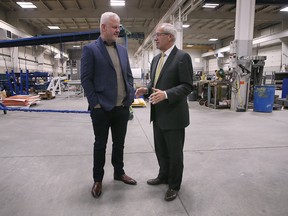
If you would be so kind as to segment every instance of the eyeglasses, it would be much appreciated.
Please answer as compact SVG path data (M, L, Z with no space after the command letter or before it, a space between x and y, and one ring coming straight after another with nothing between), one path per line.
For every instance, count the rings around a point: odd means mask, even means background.
M162 35L170 35L170 33L165 33L167 32L161 33L162 32L158 32L153 35L154 39L156 36L157 38L161 36Z

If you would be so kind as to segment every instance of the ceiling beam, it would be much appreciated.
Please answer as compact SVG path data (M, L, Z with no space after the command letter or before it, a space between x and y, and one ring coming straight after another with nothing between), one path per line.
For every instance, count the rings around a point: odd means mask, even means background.
M57 1L61 6L64 10L67 10L63 4L60 0L57 0Z
M253 43L252 41L254 47L262 43L268 43L266 44L267 46L269 42L271 43L276 40L279 40L279 44L280 42L281 44L280 39L287 38L288 36L288 30L286 30L284 31L263 37L263 36L256 38L253 39ZM225 46L227 47L223 47L217 50L205 53L204 53L200 56L203 58L207 57L212 56L220 52L228 52L230 50L230 46Z
M77 23L73 17L72 20L74 24L78 29L79 27Z
M220 19L226 20L230 19L235 20L235 13L227 12L221 12L213 13L206 11L193 11L188 17L188 19L211 19L216 20L214 19L222 20ZM282 13L274 14L272 17L271 14L265 13L256 13L255 16L255 20L261 20L265 21L265 20L269 21L273 20L276 21L280 21L284 19L285 15L285 14Z
M153 8L156 8L158 1L159 0L156 0L154 3Z
M94 0L91 0L91 2L93 9L96 9L96 6Z
M42 0L39 1L50 11L53 10Z
M139 0L138 8L141 8L142 6L142 0Z
M0 6L1 5L9 10L13 11L17 11L15 9L8 6L6 6L8 5L2 2L0 2Z
M79 10L80 9L81 10L82 9L78 1L76 0L75 1L75 3Z
M100 16L103 12L107 11L104 7L104 9L96 9L88 8L90 9L74 10L66 10L59 12L56 13L54 9L53 11L48 11L44 13L41 11L29 11L29 13L26 11L8 12L6 16L10 18L21 19L45 18L71 18L72 15L75 18L94 18ZM148 9L141 8L143 9L134 9L127 13L127 10L123 9L119 9L118 11L114 11L121 17L130 18L140 18L147 19L152 17L158 19L160 18L162 14L159 10L160 9Z
M59 19L60 22L62 26L63 26L67 29L68 28L65 24L63 20Z
M84 20L87 25L89 29L91 28L89 23L85 17Z

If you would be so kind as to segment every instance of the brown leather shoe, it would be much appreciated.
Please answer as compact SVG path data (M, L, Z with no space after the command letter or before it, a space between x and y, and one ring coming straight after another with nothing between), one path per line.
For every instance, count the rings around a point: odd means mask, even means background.
M178 190L170 189L168 189L165 195L165 199L166 201L170 201L174 200L177 196L178 194Z
M152 185L167 184L167 181L163 180L164 179L159 179L158 177L154 179L149 179L147 182L147 184Z
M118 176L114 175L114 180L118 180L124 182L126 184L132 185L136 185L137 184L136 180L133 179L125 174L124 174L120 176Z
M102 182L95 182L93 185L91 192L92 196L95 198L97 198L101 195L102 191Z
M151 179L147 180L147 184L152 185L153 185L167 184L167 181L160 179L157 177L155 179Z

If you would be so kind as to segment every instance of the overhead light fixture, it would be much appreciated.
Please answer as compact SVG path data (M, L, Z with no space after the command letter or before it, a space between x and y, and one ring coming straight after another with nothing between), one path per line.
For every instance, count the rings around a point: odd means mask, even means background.
M282 8L280 11L288 12L288 7L284 7L286 8Z
M125 6L125 0L110 0L110 6Z
M218 4L211 3L207 3L201 7L206 8L215 8L220 5Z
M188 24L183 24L182 26L183 28L187 28L191 26Z
M187 44L186 47L190 48L194 46L193 44Z
M37 8L33 3L29 2L15 2L22 8Z
M80 48L80 45L73 45L73 48Z
M209 41L217 41L219 39L215 38L210 38Z
M60 29L60 27L58 26L48 26L49 29Z

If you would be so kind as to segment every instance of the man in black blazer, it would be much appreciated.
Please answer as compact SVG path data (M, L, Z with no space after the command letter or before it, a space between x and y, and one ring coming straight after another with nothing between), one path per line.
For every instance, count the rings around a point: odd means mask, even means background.
M92 120L95 138L93 156L93 175L94 183L91 192L93 197L99 197L102 192L102 182L104 174L105 157L107 141L110 127L112 135L112 157L111 161L114 168L114 179L122 181L127 184L136 185L137 183L135 180L125 174L123 167L124 167L123 156L124 144L129 116L129 108L134 99L133 79L128 57L127 50L116 43L120 30L120 17L116 14L111 12L107 12L101 15L100 24L100 37L95 41L83 47L81 63L81 82L89 104L90 114Z
M162 52L153 58L150 71L151 75L151 82L145 87L141 87L136 90L136 97L143 95L149 96L151 104L151 111L150 120L153 121L153 129L155 150L159 166L159 171L158 176L154 179L150 179L146 182L150 185L168 184L169 187L165 195L165 200L170 201L176 198L181 185L183 172L183 149L185 137L185 129L189 124L189 110L187 101L187 97L193 89L193 70L191 58L189 54L179 49L174 45L176 38L176 30L174 26L168 23L162 23L157 29L154 38L157 48ZM159 76L157 73L160 71Z

